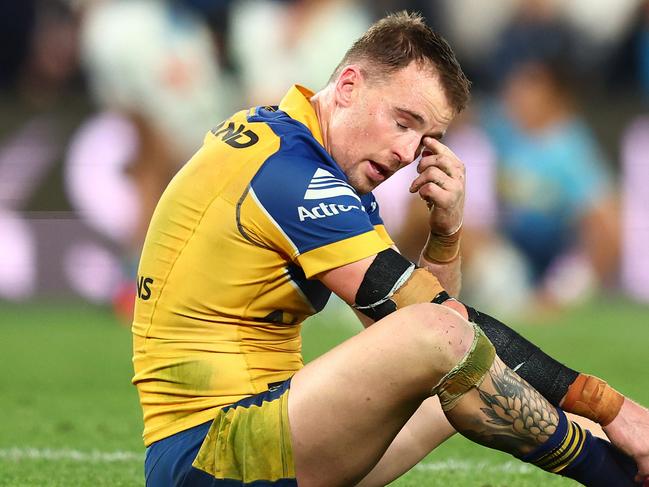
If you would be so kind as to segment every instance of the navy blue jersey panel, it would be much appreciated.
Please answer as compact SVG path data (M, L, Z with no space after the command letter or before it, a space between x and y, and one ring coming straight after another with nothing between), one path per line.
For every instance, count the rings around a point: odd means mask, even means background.
M376 199L372 193L368 193L361 196L361 200L366 211L369 217L370 221L372 225L383 225L383 221L380 216L379 211L379 207L378 203Z
M279 111L258 110L258 114L249 119L266 122L281 139L279 150L266 160L251 182L251 188L255 197L301 253L373 230L373 226L361 197L349 184L345 174L304 125ZM373 206L367 197L368 209Z
M302 268L294 264L288 266L287 269L288 273L292 280L309 301L316 312L322 311L327 303L331 295L331 291L321 282L315 279L307 279Z

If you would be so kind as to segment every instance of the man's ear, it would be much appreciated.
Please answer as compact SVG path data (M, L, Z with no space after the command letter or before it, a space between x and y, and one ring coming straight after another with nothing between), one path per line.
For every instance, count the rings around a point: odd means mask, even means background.
M336 81L335 88L335 96L337 104L340 106L346 107L350 105L356 96L360 86L364 80L360 67L356 65L347 65L341 72Z

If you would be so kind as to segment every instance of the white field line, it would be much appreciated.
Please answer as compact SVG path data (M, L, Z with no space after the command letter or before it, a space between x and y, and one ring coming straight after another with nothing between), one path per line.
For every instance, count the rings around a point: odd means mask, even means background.
M445 461L433 462L426 462L415 465L412 470L423 472L440 471L462 471L476 473L495 473L493 474L504 473L529 474L538 470L536 467L520 462L508 461L504 463L495 463L454 459L443 460Z
M0 449L0 460L18 461L29 460L72 461L91 463L104 463L127 462L135 461L142 462L144 459L144 453L125 451L103 452L94 450L90 451L82 451L71 449L55 449L23 448L13 447L15 448Z
M0 460L19 461L28 460L73 461L91 463L143 462L145 453L126 451L103 452L99 451L83 451L71 449L53 449L21 448L15 447L6 449L0 449ZM449 459L444 461L422 463L415 466L413 470L423 472L446 471L459 471L493 473L507 473L528 474L536 470L534 467L518 462L493 463L454 459Z

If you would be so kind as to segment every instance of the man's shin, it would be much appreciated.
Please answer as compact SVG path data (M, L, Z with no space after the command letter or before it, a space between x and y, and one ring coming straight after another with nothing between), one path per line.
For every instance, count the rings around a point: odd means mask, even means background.
M461 434L483 445L507 452L546 471L574 479L586 485L595 487L632 485L636 470L633 460L614 448L609 442L596 438L577 424L569 421L562 410L553 406L526 382L496 358L482 381L457 399L452 407L446 409L447 417Z

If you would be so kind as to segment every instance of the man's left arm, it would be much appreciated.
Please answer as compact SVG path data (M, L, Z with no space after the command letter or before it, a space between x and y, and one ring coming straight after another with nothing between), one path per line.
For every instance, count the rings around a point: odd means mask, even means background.
M465 190L465 166L452 151L440 142L432 138L425 138L423 156L418 167L419 176L411 183L410 192L417 192L429 206L430 235L419 259L419 266L427 270L437 278L446 292L440 293L433 301L451 307L480 327L493 343L500 358L555 405L560 406L565 410L588 418L601 424L612 441L643 464L640 471L646 475L649 464L649 439L645 437L649 428L649 412L613 389L603 380L571 369L557 361L500 321L465 305L452 298L458 295L461 287L461 269L460 242Z
M451 296L458 296L461 288L461 268L460 241L464 207L466 177L464 164L448 147L432 137L423 138L424 150L417 168L419 174L409 187L412 193L418 192L429 208L429 236L420 256L418 264L432 273Z

